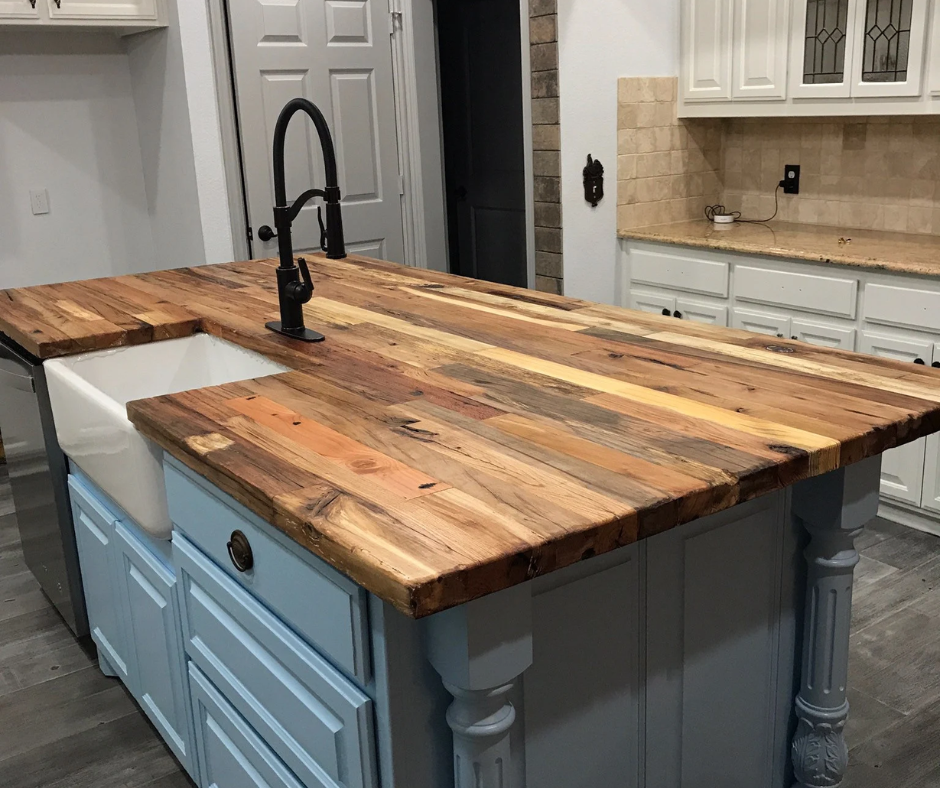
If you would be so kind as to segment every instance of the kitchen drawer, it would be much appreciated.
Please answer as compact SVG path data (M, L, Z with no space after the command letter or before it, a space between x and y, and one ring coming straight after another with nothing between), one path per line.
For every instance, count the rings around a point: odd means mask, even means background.
M631 247L629 251L630 281L662 286L673 289L723 297L727 297L729 292L729 265L723 262L703 260L682 253L672 252L666 253L644 248Z
M859 351L870 355L919 364L928 364L932 358L933 344L927 340L919 340L884 336L867 331L862 331Z
M199 669L190 663L189 674L197 737L197 746L202 788L232 788L236 787L267 788L304 788L290 771L221 695Z
M728 308L724 306L713 305L677 297L674 316L684 320L726 327L728 323Z
M940 331L940 292L883 285L870 284L865 286L864 297L864 317L866 321L891 325L905 326L933 331Z
M197 480L171 462L166 462L165 471L170 516L175 528L183 533L238 583L271 608L283 620L338 666L365 685L369 680L370 668L366 592L313 555L298 556L269 533L270 526L260 523L255 516L203 480ZM229 557L227 545L236 529L245 534L251 547L254 561L251 570L238 572Z
M176 533L172 544L182 590L184 643L189 657L306 787L373 788L377 782L375 762L372 701L220 569L183 536Z
M734 273L734 292L737 299L855 319L858 287L858 280L828 277L736 265Z

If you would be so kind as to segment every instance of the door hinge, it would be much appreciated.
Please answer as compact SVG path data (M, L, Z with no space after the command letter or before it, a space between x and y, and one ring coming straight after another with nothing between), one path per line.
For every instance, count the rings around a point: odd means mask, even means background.
M249 242L253 242L254 241L254 237L253 228L249 226L247 230L247 238Z
M404 195L405 191L404 186L404 180L403 175L399 174L398 178L399 182L399 191L400 195Z
M401 11L389 11L389 34L392 35L401 30L403 26L403 15Z

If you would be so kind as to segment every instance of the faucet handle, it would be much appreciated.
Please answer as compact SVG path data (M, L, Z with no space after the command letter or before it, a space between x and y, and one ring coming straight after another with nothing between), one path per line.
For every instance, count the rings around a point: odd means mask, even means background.
M321 206L317 204L317 217L321 232L320 243L321 251L327 251L328 239L326 228L323 220Z
M297 261L303 281L303 290L301 303L305 303L309 301L314 291L314 286L308 268L306 261L302 256Z

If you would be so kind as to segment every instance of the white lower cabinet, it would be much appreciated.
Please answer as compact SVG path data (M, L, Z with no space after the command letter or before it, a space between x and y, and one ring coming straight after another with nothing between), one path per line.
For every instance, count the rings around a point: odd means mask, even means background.
M664 295L644 290L631 291L630 298L630 308L639 311L655 314L661 314L665 316L672 316L676 308L676 299L674 296Z
M830 325L794 318L791 322L791 338L797 340L820 346L851 351L855 351L856 341L856 329L852 328Z
M733 312L733 327L740 329L782 338L790 336L791 317L778 313L735 308Z
M37 0L0 0L0 25L9 21L15 22L20 21L39 21L40 15Z
M684 320L726 327L728 323L728 307L720 306L682 298L677 298L674 316Z

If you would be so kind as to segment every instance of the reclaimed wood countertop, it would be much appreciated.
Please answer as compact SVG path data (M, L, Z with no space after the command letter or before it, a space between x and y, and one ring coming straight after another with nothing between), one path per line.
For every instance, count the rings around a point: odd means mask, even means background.
M739 222L729 225L716 225L704 219L623 230L618 234L623 238L800 260L808 262L927 277L940 277L940 237L933 235L854 229L775 221L764 223Z
M358 258L330 262L317 255L309 259L317 293L305 310L308 325L328 336L321 344L301 344L263 329L276 312L274 261L234 263L0 292L0 330L41 358L207 332L265 354L295 370L270 377L133 402L127 414L141 432L306 548L409 616L424 617L882 452L940 429L940 370L818 347Z

